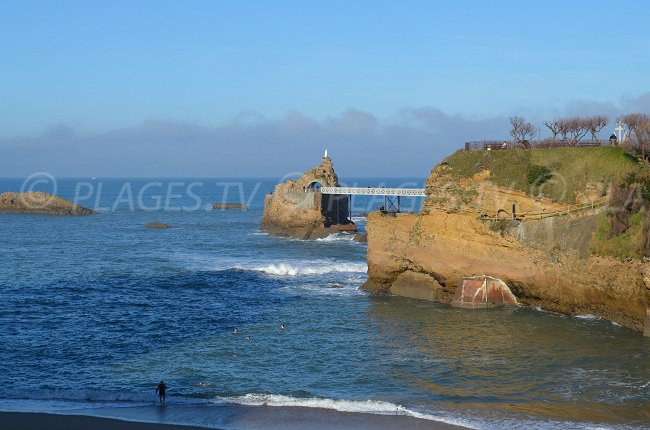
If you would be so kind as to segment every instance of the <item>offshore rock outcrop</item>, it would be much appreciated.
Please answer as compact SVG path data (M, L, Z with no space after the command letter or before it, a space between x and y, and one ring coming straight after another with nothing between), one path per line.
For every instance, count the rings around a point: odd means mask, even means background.
M334 170L331 159L325 155L319 165L306 172L297 180L289 180L276 186L273 192L265 196L264 209L261 224L263 230L273 235L305 239L323 238L333 233L341 231L356 232L356 227L347 215L347 196L323 195L318 191L320 187L334 187L339 186L338 178Z
M368 280L363 288L369 291L447 303L451 303L463 278L476 275L487 275L503 282L519 303L569 315L591 314L610 320L637 331L644 331L644 322L650 302L650 263L638 260L622 260L591 255L589 250L592 234L596 227L595 217L602 208L595 208L570 215L522 221L512 220L512 214L503 213L514 204L522 212L559 210L559 205L491 184L486 179L489 173L462 181L450 181L440 174L446 167L442 165L435 168L427 184L427 196L420 214L398 214L393 217L374 212L369 215L366 228L368 235ZM490 215L487 221L482 215Z
M149 222L144 225L146 228L153 229L168 229L174 227L171 225L159 222Z
M40 192L27 192L23 193L7 192L0 195L0 213L46 214L53 215L84 215L95 214L95 211L60 197L48 193Z

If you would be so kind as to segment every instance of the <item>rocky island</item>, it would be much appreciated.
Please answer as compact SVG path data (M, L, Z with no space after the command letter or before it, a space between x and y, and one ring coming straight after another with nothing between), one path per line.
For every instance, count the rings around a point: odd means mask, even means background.
M650 196L650 182L641 164L630 158L618 147L492 151L458 151L433 169L426 185L426 198L419 214L388 215L376 212L369 215L366 229L368 233L368 280L363 288L371 292L404 296L452 304L459 288L473 282L480 286L484 278L503 289L518 303L568 315L588 314L607 319L637 331L649 331L650 284L649 241L650 220L647 201Z
M46 214L51 215L84 215L95 214L95 211L60 197L44 192L27 192L23 193L7 192L0 195L0 213Z
M345 231L353 233L357 231L356 225L349 219L349 205L346 195L329 195L323 194L319 191L321 187L335 187L339 186L338 178L334 170L331 158L326 153L319 165L306 172L298 180L289 180L276 186L273 192L265 196L264 209L261 224L263 230L273 235L305 239L323 238L333 233Z

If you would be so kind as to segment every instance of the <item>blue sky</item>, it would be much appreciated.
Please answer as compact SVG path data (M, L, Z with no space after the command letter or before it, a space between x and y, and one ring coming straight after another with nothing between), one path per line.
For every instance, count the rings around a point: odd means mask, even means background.
M650 112L650 34L647 30L649 1L546 1L542 2L502 1L370 1L366 2L336 1L59 1L0 2L0 152L0 176L23 176L42 169L58 175L151 176L274 176L305 168L317 161L323 146L330 147L339 173L350 176L426 175L436 161L470 139L508 137L507 116L521 114L536 123L561 115L605 113L613 117L629 110Z

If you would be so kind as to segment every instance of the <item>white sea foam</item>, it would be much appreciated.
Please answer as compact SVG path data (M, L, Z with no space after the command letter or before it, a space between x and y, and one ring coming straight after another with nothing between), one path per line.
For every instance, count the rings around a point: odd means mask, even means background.
M194 270L224 271L233 269L237 270L258 272L273 276L315 276L334 273L352 273L363 274L367 273L367 263L363 263L328 259L318 260L289 260L279 261L255 259L243 260L230 258L216 257L208 255L192 255L174 254L171 258L181 261L184 266Z
M315 240L317 241L326 242L339 241L343 241L352 242L354 238L354 234L337 233L333 233L324 238L319 238Z
M257 232L249 233L250 236L269 236L269 234L268 232L260 231L255 231Z
M359 216L354 216L350 219L355 223L365 222L367 221L367 217Z
M223 397L215 399L218 403L234 403L243 405L254 406L293 407L316 408L329 409L344 412L361 413L383 415L399 415L463 426L473 428L467 423L460 420L416 411L412 410L400 405L385 401L369 400L362 401L356 400L340 400L324 398L297 398L289 396L269 394L245 394L247 395L236 397Z
M275 263L262 266L252 267L239 266L238 269L245 270L252 270L275 276L310 276L327 274L332 273L367 273L367 265L359 263L341 263L324 261L324 262L303 263L299 264L283 263Z
M595 315L589 314L583 314L581 315L575 315L575 318L587 320L599 320L602 318L600 317Z
M358 288L362 285L363 281L352 279L348 279L340 283L325 285L318 284L316 285L312 284L292 285L282 287L281 290L291 293L297 294L304 293L326 296L348 297L352 296L365 295L366 293Z

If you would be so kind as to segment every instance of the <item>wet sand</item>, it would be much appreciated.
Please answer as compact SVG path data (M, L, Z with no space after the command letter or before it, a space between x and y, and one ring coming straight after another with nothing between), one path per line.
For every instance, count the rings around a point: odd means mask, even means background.
M244 428L254 430L322 430L331 429L386 430L398 428L407 428L411 430L458 430L466 428L441 422L421 419L405 416L367 414L335 411L327 409L296 407L271 407L228 405L217 405L213 406L167 407L163 408L155 407L114 408L96 409L81 411L67 411L65 415L45 413L17 412L0 412L1 429L6 430L84 430L92 428L98 430L148 430L159 429L170 430L229 429ZM174 422L191 422L195 425L175 425Z
M156 423L144 423L125 421L116 419L77 415L64 415L40 413L14 412L0 412L0 422L2 422L1 428L4 430L26 430L31 429L38 430L42 429L57 430L85 430L89 429L98 430L150 430L159 429L163 426L165 430L202 430L206 427L199 427L172 425L163 425Z

